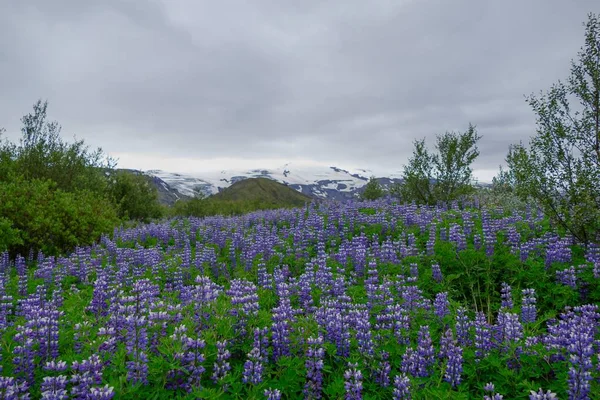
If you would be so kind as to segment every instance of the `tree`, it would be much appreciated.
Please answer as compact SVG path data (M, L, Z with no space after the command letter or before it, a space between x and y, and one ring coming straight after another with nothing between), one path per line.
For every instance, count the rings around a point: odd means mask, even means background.
M585 31L585 45L578 54L578 59L571 62L571 74L566 83L558 81L548 92L537 97L531 95L526 99L537 115L537 130L527 149L522 143L511 146L506 160L517 192L522 197L536 200L553 222L572 234L577 241L587 243L595 239L600 227L600 23L597 15L589 13Z
M374 176L371 176L368 182L365 186L364 190L361 194L361 200L375 200L384 196L384 190L381 185Z
M437 153L431 154L427 148L424 139L415 140L413 154L403 171L403 183L399 191L403 201L413 201L423 204L434 204L440 201L449 202L472 192L473 188L471 184L472 176L471 164L480 155L476 144L481 137L477 134L475 126L469 124L469 129L465 133L448 132L437 136L436 147Z
M162 209L158 199L158 192L156 188L150 184L149 177L133 172L123 171L119 171L111 175L112 177L109 191L111 198L116 205L119 218L132 219L148 222L152 219L162 217Z
M47 111L48 103L38 100L33 107L33 112L26 115L21 119L23 126L21 130L22 134L19 145L13 148L16 170L26 179L49 179L56 183L58 188L66 191L83 190L83 189L98 193L105 193L107 181L105 175L105 171L114 168L115 162L104 154L101 148L91 152L82 139L69 144L60 137L61 127L56 121L47 122Z

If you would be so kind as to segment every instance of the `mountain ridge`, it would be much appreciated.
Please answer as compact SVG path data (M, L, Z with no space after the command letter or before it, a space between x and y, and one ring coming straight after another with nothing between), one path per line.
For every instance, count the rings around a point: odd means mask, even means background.
M209 171L191 174L175 173L159 170L149 170L144 172L155 177L183 196L192 197L213 195L239 181L250 178L264 178L271 179L288 186L303 194L313 198L343 201L357 198L360 194L371 176L377 176L374 172L364 169L351 170L333 166L327 167L317 166L296 166L288 163L278 168L258 168L243 170L231 170ZM385 187L402 182L398 174L391 174L385 177L379 176L378 181Z

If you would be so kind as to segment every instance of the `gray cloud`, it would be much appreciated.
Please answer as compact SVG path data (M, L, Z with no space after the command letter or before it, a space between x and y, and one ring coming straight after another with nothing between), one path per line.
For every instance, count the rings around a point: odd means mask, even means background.
M200 2L191 0L135 1L131 0L39 1L8 1L0 16L0 126L6 127L12 140L18 137L19 119L38 98L49 99L51 116L63 125L65 135L74 135L113 153L159 154L165 157L208 158L301 158L353 166L399 169L411 154L413 139L427 137L432 145L435 135L450 130L465 130L471 121L483 136L476 168L493 169L502 163L509 144L529 137L535 130L535 118L522 95L548 89L553 82L568 77L570 63L583 43L583 23L596 4L596 0L508 0L504 2L472 0L376 0L288 1L276 0Z

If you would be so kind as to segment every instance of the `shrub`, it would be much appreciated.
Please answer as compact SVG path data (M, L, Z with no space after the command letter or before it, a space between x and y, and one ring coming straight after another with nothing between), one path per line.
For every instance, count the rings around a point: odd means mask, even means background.
M100 237L102 233L110 233L119 221L114 209L108 200L90 191L84 190L66 192L56 188L56 183L48 180L27 180L20 178L9 182L0 182L0 230L4 239L0 246L6 248L13 254L26 254L31 250L36 251L40 250L47 254L56 254L69 251L78 246L91 244Z

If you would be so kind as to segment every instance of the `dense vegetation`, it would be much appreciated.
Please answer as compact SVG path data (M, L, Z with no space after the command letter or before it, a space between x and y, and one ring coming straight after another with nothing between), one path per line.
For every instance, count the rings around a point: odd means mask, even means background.
M19 144L3 142L0 147L0 399L209 398L285 398L502 399L593 399L600 393L600 265L598 184L600 171L600 22L592 13L586 26L586 43L567 86L559 84L545 97L529 99L538 117L539 130L529 146L512 146L508 156L509 171L501 170L492 187L475 193L470 181L479 137L472 125L466 132L440 135L433 154L419 140L405 170L405 182L388 197L374 177L368 183L361 202L314 202L290 209L267 210L235 216L210 214L241 214L255 209L277 207L292 194L269 182L244 182L224 195L178 203L168 210L158 205L156 192L145 176L115 170L115 163L98 150L91 153L81 140L70 144L62 141L58 124L46 121L47 103L36 102L33 113L23 117L23 136ZM580 110L570 114L569 94L580 100Z
M4 297L0 315L4 339L2 359L5 391L29 392L35 397L51 387L77 394L108 385L123 398L260 398L280 391L284 397L411 398L419 399L484 397L486 383L493 382L496 391L512 399L527 398L531 390L550 390L562 398L585 398L599 389L595 341L600 323L600 250L597 245L584 250L552 232L542 213L533 207L522 213L479 209L475 203L453 208L404 206L388 201L313 205L307 208L259 212L238 217L172 220L116 232L113 238L104 237L98 245L80 249L64 259L38 255L34 268L25 268L26 259L2 263L0 286Z

